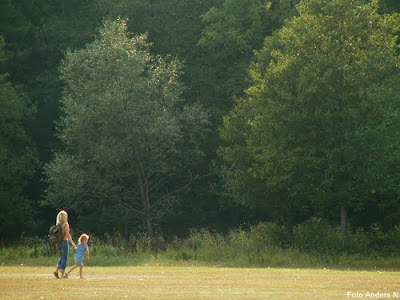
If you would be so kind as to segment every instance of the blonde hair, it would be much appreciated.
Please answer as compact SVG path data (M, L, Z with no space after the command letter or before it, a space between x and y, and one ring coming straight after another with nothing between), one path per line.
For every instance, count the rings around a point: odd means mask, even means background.
M62 210L57 214L56 221L56 225L62 224L67 222L68 220L68 215L66 211Z
M86 243L88 241L90 236L86 234L83 234L79 237L78 242L82 244L82 240L86 240Z

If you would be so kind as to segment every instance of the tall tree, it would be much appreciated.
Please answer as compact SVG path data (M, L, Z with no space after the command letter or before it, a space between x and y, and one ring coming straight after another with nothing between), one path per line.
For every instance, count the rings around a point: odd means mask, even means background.
M202 75L199 79L204 90L203 86L207 86L205 98L206 103L213 108L217 124L220 125L221 117L229 111L234 104L233 97L242 96L246 85L247 72L255 50L260 48L265 37L271 34L282 26L284 19L296 13L295 6L296 0L277 0L273 1L263 0L224 0L218 2L208 11L201 16L204 27L201 37L198 42L198 46L204 51L203 62L204 67Z
M51 159L52 152L58 145L55 135L54 121L58 118L61 93L61 85L59 67L63 54L68 48L75 49L92 40L96 28L100 26L103 15L98 16L99 11L90 9L92 1L38 0L34 1L24 0L1 1L0 8L0 35L3 35L6 42L5 51L7 62L1 65L1 73L7 73L10 81L29 98L36 108L35 118L30 118L25 128L35 146L40 163L36 165L35 175L30 181L27 195L33 202L34 209L33 216L44 223L52 222L52 209L48 207L44 208L38 205L42 198L44 187L42 166ZM42 235L48 225L36 227L36 234ZM31 231L32 227L25 222L22 230Z
M26 125L28 120L34 116L35 110L27 97L11 84L6 74L0 74L0 184L0 239L18 237L24 230L31 234L34 225L32 207L32 201L27 196L27 189L38 164L35 149L30 138L26 132ZM4 59L4 40L0 36L0 64Z
M65 86L62 101L63 116L60 123L60 137L65 149L56 154L54 161L47 166L46 171L50 185L46 201L57 207L70 207L78 214L91 212L91 216L106 216L105 226L114 226L115 230L128 230L128 225L136 221L143 223L149 236L153 236L154 232L153 225L163 218L174 205L176 193L185 189L196 175L190 173L190 166L202 155L199 146L208 119L201 108L193 103L186 103L181 99L182 87L179 81L179 64L174 59L150 55L149 46L143 34L129 39L125 20L118 19L117 21L105 21L99 37L92 43L82 50L67 53L62 69L62 75ZM176 173L181 176L177 181Z
M188 83L190 95L197 98L210 109L213 126L214 130L209 134L207 146L208 160L214 162L214 167L210 167L212 176L208 178L208 183L212 192L207 208L210 212L214 204L214 210L220 211L217 217L222 224L219 228L239 225L250 220L256 222L260 217L256 216L257 212L227 200L221 192L219 173L215 165L219 165L216 150L221 141L217 130L222 124L222 116L227 114L234 104L234 98L242 96L247 84L247 71L254 56L254 50L260 48L265 37L281 27L285 18L296 13L294 5L298 0L276 0L272 1L262 0L218 0L205 12L201 15L202 29L197 42L193 58L189 62L191 63Z
M262 184L256 199L271 208L274 199L292 209L287 218L306 206L325 212L332 211L341 211L342 234L345 241L348 211L360 209L369 201L374 201L374 191L398 192L399 160L399 146L400 72L399 57L396 53L396 36L400 24L398 15L379 15L377 3L364 4L360 1L324 0L304 0L298 6L299 16L288 20L283 28L265 41L251 69L252 84L247 91L247 96L240 100L230 115L226 117L222 134L225 144L220 151L228 167L225 173L225 185L231 193L241 192L234 196L248 202L247 192L255 183Z
M191 189L190 195L186 195L179 201L180 205L177 209L177 214L166 219L162 226L171 234L185 234L188 228L199 227L207 227L220 230L226 230L231 223L240 224L232 214L239 215L237 207L228 208L227 202L220 204L219 197L215 191L215 187L218 180L216 170L211 162L216 159L215 151L218 143L217 125L221 124L221 114L227 110L221 108L232 99L225 99L222 93L216 93L205 81L213 82L215 72L222 73L224 70L214 71L223 64L215 65L214 55L218 55L210 49L196 45L202 35L202 31L206 25L200 16L221 1L217 0L205 0L201 1L193 0L182 1L178 0L128 1L115 1L97 0L100 7L108 7L109 15L117 17L121 15L129 18L128 30L132 32L147 33L149 42L154 43L150 52L161 55L171 55L183 62L181 79L186 88L183 92L183 98L201 102L210 112L213 123L213 130L209 132L206 142L202 146L206 155L201 163L193 171L203 175ZM214 87L223 81L216 83Z

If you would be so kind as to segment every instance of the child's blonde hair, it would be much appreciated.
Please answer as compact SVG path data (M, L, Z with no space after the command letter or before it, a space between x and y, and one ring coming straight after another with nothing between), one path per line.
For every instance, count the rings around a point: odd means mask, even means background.
M88 241L90 236L86 234L83 234L79 237L78 242L82 244L82 240L86 240L86 243Z
M56 221L56 225L63 224L61 223L66 223L68 220L68 215L66 211L62 210L57 214Z

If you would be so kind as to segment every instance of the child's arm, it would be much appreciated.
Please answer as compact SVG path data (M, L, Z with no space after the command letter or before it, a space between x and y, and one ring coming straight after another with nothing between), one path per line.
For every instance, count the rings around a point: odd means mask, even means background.
M86 243L86 245L87 259L90 260L90 254L89 247Z

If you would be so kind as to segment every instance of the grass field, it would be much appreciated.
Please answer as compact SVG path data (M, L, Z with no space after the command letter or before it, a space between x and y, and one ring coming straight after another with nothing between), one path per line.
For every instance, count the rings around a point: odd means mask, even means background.
M250 268L228 268L188 266L181 267L161 266L115 267L86 267L84 271L85 280L79 279L78 270L71 274L69 279L59 280L52 277L53 267L11 266L0 266L0 299L375 299L400 299L400 272L343 271L323 269L272 269Z

